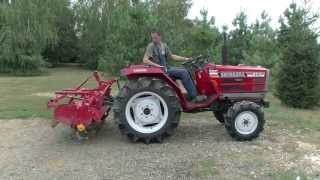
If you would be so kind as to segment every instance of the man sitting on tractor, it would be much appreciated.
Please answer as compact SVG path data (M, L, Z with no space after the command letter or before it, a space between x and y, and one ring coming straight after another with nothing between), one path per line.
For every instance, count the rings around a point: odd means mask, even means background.
M200 102L206 99L206 97L202 96L198 96L197 90L195 85L189 73L186 69L180 68L172 68L168 67L167 62L168 59L172 59L178 61L187 61L192 59L193 58L189 58L180 56L173 54L172 53L166 43L162 42L162 37L160 32L158 31L152 31L151 34L152 42L147 46L143 61L146 64L158 67L160 67L166 70L167 74L174 80L179 79L181 80L183 85L187 91L188 93L188 100L195 102Z

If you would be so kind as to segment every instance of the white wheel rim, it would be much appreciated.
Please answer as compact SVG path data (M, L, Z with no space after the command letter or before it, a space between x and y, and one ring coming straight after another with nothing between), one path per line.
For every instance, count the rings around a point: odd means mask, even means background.
M168 117L168 109L167 104L162 97L157 94L153 92L148 91L144 91L136 94L130 98L126 106L125 113L127 121L132 128L138 132L142 133L147 134L153 133L159 130L164 126L167 121Z
M238 114L235 120L235 127L236 129L240 134L247 135L252 133L257 129L258 125L258 118L256 114L254 112L250 111L245 111Z

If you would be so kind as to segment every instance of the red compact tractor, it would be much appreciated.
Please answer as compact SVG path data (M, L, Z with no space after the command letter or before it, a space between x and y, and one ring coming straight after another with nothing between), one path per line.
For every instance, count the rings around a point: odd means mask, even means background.
M120 90L119 94L113 99L110 94L111 84L116 81L102 81L98 78L98 88L89 90L84 89L68 90L57 92L57 96L50 101L55 109L55 119L59 122L64 122L79 131L85 131L93 124L99 124L107 115L111 105L114 112L114 117L121 132L126 135L133 141L142 141L146 143L153 142L160 142L166 137L172 135L179 123L181 112L190 113L196 113L206 111L212 111L217 120L225 125L227 132L235 139L241 141L255 139L263 129L265 121L263 111L263 107L268 107L269 103L264 100L268 89L269 70L259 66L248 66L240 65L236 66L226 65L217 65L210 63L208 58L200 56L183 64L183 65L190 73L193 78L199 94L207 97L207 100L200 103L193 103L188 101L185 95L177 83L169 77L163 69L156 67L145 65L131 65L121 70L121 75L127 77L128 81ZM57 103L62 97L72 98L68 102L61 104ZM81 96L76 103L75 95Z

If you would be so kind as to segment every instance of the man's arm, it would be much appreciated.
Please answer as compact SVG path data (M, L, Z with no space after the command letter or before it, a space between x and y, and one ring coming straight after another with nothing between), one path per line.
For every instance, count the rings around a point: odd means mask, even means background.
M149 44L146 49L143 59L143 63L145 63L145 64L157 67L161 67L159 64L155 63L149 59L153 58L152 55L153 51L152 46L153 45Z
M147 54L145 56L144 54L143 63L153 66L160 67L162 67L160 65L155 63L150 60L151 56L150 58Z
M168 44L163 44L165 45L166 53L167 57L173 60L180 61L186 61L191 60L191 58L187 58L187 57L180 56L173 54L167 45Z
M177 61L187 61L191 59L191 58L184 57L173 54L172 53L170 58Z

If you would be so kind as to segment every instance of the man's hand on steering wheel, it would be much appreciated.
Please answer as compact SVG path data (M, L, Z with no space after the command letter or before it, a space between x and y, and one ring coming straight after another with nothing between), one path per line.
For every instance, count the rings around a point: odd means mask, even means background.
M187 57L186 56L185 61L190 61L194 59L191 57Z
M188 58L188 60L187 60L183 63L181 64L184 66L188 66L194 68L199 68L201 67L203 63L207 62L207 60L205 60L206 56L200 55L199 56L192 58Z

